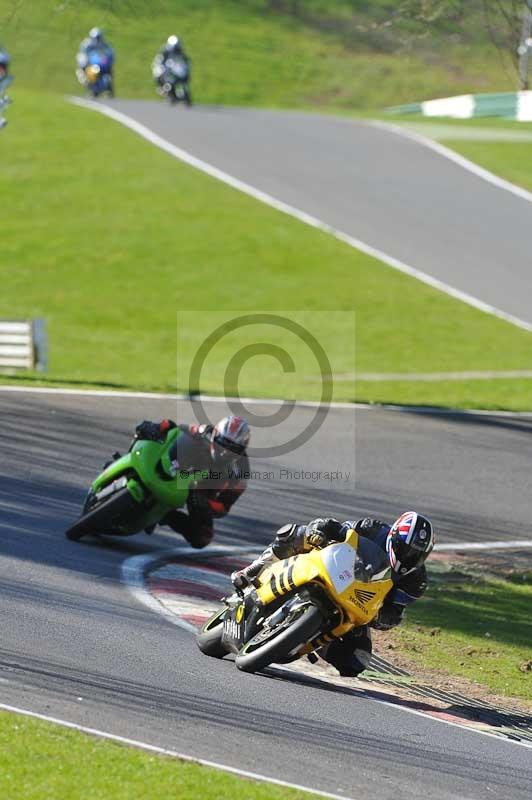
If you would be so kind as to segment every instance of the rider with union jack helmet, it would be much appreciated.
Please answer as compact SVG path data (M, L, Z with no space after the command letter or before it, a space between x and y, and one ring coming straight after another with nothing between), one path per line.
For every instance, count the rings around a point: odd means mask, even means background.
M177 509L167 514L161 524L167 525L180 534L195 548L202 548L209 544L213 537L213 519L225 516L236 501L246 489L250 468L246 449L250 440L250 428L246 420L238 416L228 415L215 425L179 424L167 419L159 423L144 421L136 427L136 438L158 441L164 441L169 430L178 426L183 434L176 439L175 451L171 451L176 469L204 471L209 475L190 490L187 500L188 514Z
M366 518L356 521L340 522L331 518L314 520L307 525L289 524L279 529L274 541L257 560L242 570L232 574L232 581L237 589L241 590L255 579L263 569L276 561L344 540L347 532L351 529L374 542L387 553L392 571L393 588L389 592L378 615L370 624L356 628L340 639L335 640L320 651L320 655L337 668L342 676L358 676L369 664L372 652L371 627L380 630L388 630L401 622L406 607L423 595L427 587L427 577L424 563L434 547L434 533L432 524L426 517L415 511L402 513L391 526L381 520Z

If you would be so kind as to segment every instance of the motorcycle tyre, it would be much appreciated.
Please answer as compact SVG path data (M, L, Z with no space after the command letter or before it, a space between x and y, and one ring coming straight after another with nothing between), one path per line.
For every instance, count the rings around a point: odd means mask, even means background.
M78 541L84 536L88 534L93 534L104 532L106 527L110 527L116 518L138 507L138 503L133 498L125 486L95 508L82 515L65 533L66 538L72 541Z
M197 643L200 650L205 655L216 658L223 658L228 652L222 643L223 627L223 621L227 609L224 608L208 621L197 636ZM213 627L208 630L205 629L213 623L217 623Z
M245 672L253 673L261 670L273 663L282 663L287 661L286 654L298 646L306 643L318 633L323 624L323 616L320 610L314 605L310 605L304 611L290 626L255 650L248 653L240 651L236 656L235 661L237 668Z
M177 93L177 84L174 84L168 91L167 96L168 102L169 100L170 105L174 105L178 104L179 100Z

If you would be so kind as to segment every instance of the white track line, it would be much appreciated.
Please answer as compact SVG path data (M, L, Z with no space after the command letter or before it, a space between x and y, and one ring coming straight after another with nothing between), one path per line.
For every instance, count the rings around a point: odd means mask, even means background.
M419 132L396 124L373 120L367 124L407 138L435 152L476 176L499 188L509 192L528 202L532 202L532 192L501 178L440 143L433 140Z
M389 266L481 311L488 313L527 331L532 331L532 324L505 312L469 294L455 288L346 233L301 210L278 199L249 184L242 181L164 139L142 124L125 114L102 104L76 97L69 97L71 103L100 113L122 124L162 150L187 164L275 209L295 218L306 224L329 234L352 247L372 257L381 261Z
M0 709L52 723L87 734L119 743L129 745L147 751L188 762L234 774L240 777L264 783L269 783L311 794L335 800L351 800L345 795L338 795L320 791L311 788L220 764L215 762L189 756L185 754L107 732L77 724L54 717L34 712L21 708L0 703Z
M430 382L463 381L526 379L532 378L532 370L510 370L506 371L477 371L418 373L349 373L333 375L331 379L335 382L367 381L372 382Z
M137 600L151 609L161 614L167 619L174 616L170 611L154 600L145 585L144 579L150 562L156 564L163 561L162 554L156 558L148 556L135 556L127 558L122 564L121 573L123 582L130 588ZM474 728L455 722L437 717L391 702L372 697L371 700L394 709L409 713L431 720L456 727L463 731L485 735L497 740L532 749L532 743L522 742L504 738L496 734ZM232 548L219 547L226 552L243 552L244 548L240 547ZM175 548L174 555L182 555L181 549ZM201 762L209 765L221 767L207 762ZM174 618L173 623L179 625ZM186 630L190 632L188 624ZM192 632L196 633L194 627ZM324 795L332 797L334 795ZM167 552L171 555L171 551Z
M121 565L121 580L129 589L138 601L157 613L163 616L171 623L189 632L196 633L196 628L190 623L176 616L157 600L150 592L146 590L144 578L150 564L168 561L176 557L183 557L198 558L198 551L192 549L186 545L182 547L176 547L160 551L155 558L153 554L132 556L124 560ZM221 545L211 545L201 551L202 556L214 556L228 554L249 554L252 558L260 553L256 548L241 546L225 547Z
M213 403L239 402L245 405L255 405L278 406L283 403L284 399L258 398L240 398L203 395L194 395L147 392L59 388L4 385L0 384L0 392L13 393L46 394L80 397L102 397L128 399L137 399L187 401L192 403L196 400ZM523 412L517 411L503 411L484 409L460 409L419 406L367 403L331 402L330 408L336 410L382 410L395 412L414 413L441 416L483 416L507 418L532 418L532 411ZM316 401L295 401L294 406L298 408L320 408L322 404Z

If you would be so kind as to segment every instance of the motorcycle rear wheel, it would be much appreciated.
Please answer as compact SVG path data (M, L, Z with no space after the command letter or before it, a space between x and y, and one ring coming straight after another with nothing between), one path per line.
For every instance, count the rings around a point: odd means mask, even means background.
M138 508L138 504L133 498L125 486L93 509L82 515L65 533L66 538L72 541L78 541L84 536L88 534L111 532L113 528L121 518Z
M288 657L297 647L307 643L311 639L320 631L324 621L321 611L313 604L305 607L298 617L287 627L280 626L271 630L271 637L265 640L263 631L250 639L241 649L235 659L236 666L243 671L253 673L263 669L272 663L279 663L286 662Z

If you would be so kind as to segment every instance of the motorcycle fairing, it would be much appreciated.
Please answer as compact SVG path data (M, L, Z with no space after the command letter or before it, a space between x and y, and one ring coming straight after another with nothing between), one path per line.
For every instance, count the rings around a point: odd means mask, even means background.
M235 605L231 606L225 614L223 622L223 639L225 644L234 652L238 652L245 640L245 627L246 623L245 612L245 606L244 601L240 601Z
M376 616L393 584L388 570L382 571L372 577L370 573L366 576L360 568L360 559L356 558L359 544L359 535L353 530L349 530L344 542L330 545L322 550L316 550L295 556L276 563L264 570L259 577L258 598L264 606L302 586L312 584L318 584L324 589L334 604L343 614L342 623L331 632L336 637L341 636L353 627L367 624Z
M127 477L127 488L134 499L141 503L145 500L150 500L145 510L145 514L138 518L138 530L157 522L170 510L185 505L192 482L209 476L205 471L187 472L179 470L179 466L172 457L175 451L173 447L178 437L183 433L178 427L169 431L164 443L145 440L135 441L129 452L110 464L93 482L91 489L94 494L98 494L113 483L119 488L119 480ZM152 498L158 499L153 503Z

